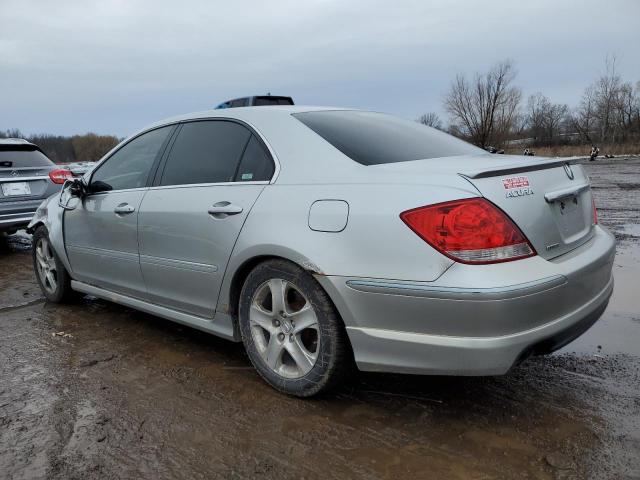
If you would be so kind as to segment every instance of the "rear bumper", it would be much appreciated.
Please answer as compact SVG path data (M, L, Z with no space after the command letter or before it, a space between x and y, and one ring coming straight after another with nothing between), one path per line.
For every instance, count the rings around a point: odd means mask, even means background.
M613 289L612 266L615 253L615 241L609 233L598 227L593 238L574 251L549 261L537 257L510 263L481 266L455 264L435 282L415 282L339 277L319 277L345 321L357 364L361 370L427 374L484 375L502 374L530 354L550 352L561 347L586 331L603 313Z
M0 231L10 230L14 230L18 228L22 228L27 226L31 220L39 206L43 203L43 198L32 199L7 202L9 201L0 202Z
M29 223L35 212L35 208L32 212L26 212L10 214L4 214L0 215L0 231L13 230L19 228L26 227Z

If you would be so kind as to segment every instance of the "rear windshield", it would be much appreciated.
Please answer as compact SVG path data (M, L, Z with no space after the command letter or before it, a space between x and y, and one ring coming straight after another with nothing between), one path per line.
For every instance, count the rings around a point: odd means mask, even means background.
M26 150L22 149L16 150L7 150L5 145L4 148L0 148L0 168L12 168L35 167L50 166L54 164L42 153L36 150Z
M348 111L317 111L292 114L299 120L344 154L362 165L375 165L424 159L483 153L487 152L445 133L412 121L405 120L389 115L370 112Z

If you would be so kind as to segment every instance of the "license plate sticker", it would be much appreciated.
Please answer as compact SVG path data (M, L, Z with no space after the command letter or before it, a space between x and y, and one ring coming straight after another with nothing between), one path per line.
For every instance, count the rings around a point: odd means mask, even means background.
M2 183L2 192L4 196L10 196L31 195L30 185L26 182L13 182L9 183Z

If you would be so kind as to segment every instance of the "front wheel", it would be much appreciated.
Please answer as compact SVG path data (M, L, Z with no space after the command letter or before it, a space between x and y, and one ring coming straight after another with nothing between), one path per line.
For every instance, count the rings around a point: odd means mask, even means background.
M244 345L250 359L257 371L271 386L285 393L301 397L308 397L327 390L339 384L351 369L353 361L350 348L342 322L330 299L314 278L298 266L283 260L270 260L259 265L249 274L242 289L239 308L240 328Z
M62 303L71 300L74 293L71 288L71 278L51 245L46 227L40 226L35 231L32 238L32 251L34 268L39 286L47 300L57 303Z

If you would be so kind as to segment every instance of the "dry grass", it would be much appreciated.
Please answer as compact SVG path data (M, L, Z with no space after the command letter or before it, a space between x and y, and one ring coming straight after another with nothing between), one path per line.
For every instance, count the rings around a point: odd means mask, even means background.
M532 147L536 156L558 157L581 156L589 156L591 148L590 144L582 145L569 145L538 147ZM609 154L617 156L624 155L636 155L640 153L640 143L630 143L626 144L598 145L600 149L600 157ZM510 154L523 154L524 147L523 146L505 148L505 153Z

